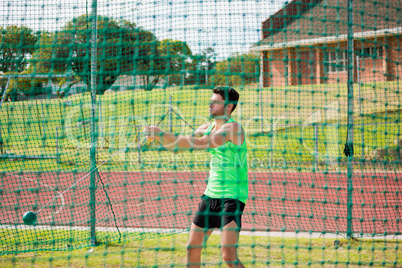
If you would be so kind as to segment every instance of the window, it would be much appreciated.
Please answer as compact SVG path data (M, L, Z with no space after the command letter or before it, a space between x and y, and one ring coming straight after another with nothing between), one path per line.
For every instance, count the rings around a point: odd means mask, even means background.
M347 60L346 52L342 51L331 51L326 53L325 54L325 72L342 72L347 70L347 64L346 66Z
M375 59L382 58L383 56L383 47L381 46L377 46L379 47L368 47L362 48L357 50L357 55L362 58L370 58Z

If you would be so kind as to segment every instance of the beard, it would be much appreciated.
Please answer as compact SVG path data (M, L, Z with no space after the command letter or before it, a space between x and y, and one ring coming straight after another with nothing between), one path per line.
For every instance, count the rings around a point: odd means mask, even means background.
M212 119L224 119L228 117L228 115L226 115L224 110L217 111L213 112L214 111L209 110L209 117Z

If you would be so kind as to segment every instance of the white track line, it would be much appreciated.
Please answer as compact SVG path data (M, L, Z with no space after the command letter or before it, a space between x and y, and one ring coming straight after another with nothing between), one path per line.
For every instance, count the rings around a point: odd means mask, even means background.
M33 179L24 177L17 175L16 175L9 173L5 173L7 174L15 177L24 179L44 186L49 188L50 189L54 191L60 196L61 202L62 203L58 210L47 217L43 219L50 219L55 215L61 212L63 209L65 205L65 201L63 196L61 193L51 186L50 186L45 183L43 183Z

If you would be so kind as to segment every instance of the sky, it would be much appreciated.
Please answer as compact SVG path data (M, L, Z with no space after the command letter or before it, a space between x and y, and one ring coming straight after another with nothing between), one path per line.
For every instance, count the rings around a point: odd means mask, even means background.
M213 47L217 55L216 59L224 58L234 53L244 53L249 51L251 45L261 39L261 23L284 6L285 0L191 0L98 0L97 6L99 15L107 16L124 19L135 22L139 26L154 33L159 40L168 39L186 41L193 53L199 53L207 47ZM0 4L0 14L1 26L5 27L9 25L23 25L35 30L57 31L61 29L67 22L80 15L91 12L92 0L85 1L81 0L3 0Z

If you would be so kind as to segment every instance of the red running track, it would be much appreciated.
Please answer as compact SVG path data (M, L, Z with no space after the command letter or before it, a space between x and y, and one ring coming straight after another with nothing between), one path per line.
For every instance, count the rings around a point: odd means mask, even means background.
M339 232L343 233L347 231L347 179L345 174L332 174L293 172L249 172L249 200L246 206L243 226L247 228L257 228L327 232ZM166 228L188 228L206 184L208 172L99 172L104 185L97 179L96 198L96 208L97 226L114 226L114 219L109 201L103 189L104 186L111 201L117 224L121 227ZM402 173L391 172L369 173L354 173L353 184L353 198L352 215L353 229L354 233L377 234L393 234L401 232L401 205ZM83 177L86 173L1 173L0 192L0 224L21 224L24 211L35 211ZM38 215L38 224L61 226L88 226L90 221L89 204L89 176L59 197L48 204Z

